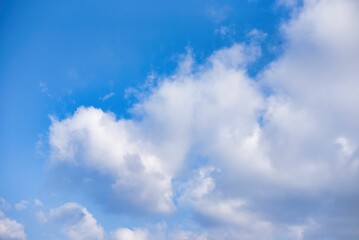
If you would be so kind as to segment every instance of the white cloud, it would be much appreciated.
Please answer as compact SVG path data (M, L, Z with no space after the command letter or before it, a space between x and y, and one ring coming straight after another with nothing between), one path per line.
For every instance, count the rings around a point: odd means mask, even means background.
M43 205L42 201L38 199L34 199L33 203L34 205L34 206L38 207L42 207Z
M300 225L294 225L288 226L288 233L287 237L294 240L301 240L305 239L305 235L308 230L311 230L317 227L317 223L312 219L308 219L306 222Z
M216 23L220 23L222 22L228 17L231 10L231 7L227 5L228 6L224 5L221 6L217 4L218 5L213 5L206 8L205 11L208 16L213 21Z
M355 1L343 1L331 0L327 1L313 0L306 0L303 9L291 20L283 26L283 33L288 42L283 55L278 60L273 62L263 74L263 82L272 88L275 94L270 99L266 119L267 125L265 129L271 151L276 155L272 156L273 161L280 160L279 153L285 161L280 163L283 167L288 164L287 172L296 178L307 179L301 183L313 185L322 182L318 185L330 187L337 184L338 173L327 175L336 169L337 148L333 144L336 140L341 146L341 152L343 152L343 139L351 139L352 144L359 141L359 129L357 123L359 116L356 103L359 102L359 86L357 78L359 72L354 63L359 61L359 27L358 22L359 4ZM347 175L348 167L342 166L341 174ZM281 147L286 147L286 151L278 151ZM291 169L297 173L292 174ZM354 176L350 173L350 178Z
M358 159L359 126L359 113L357 105L359 101L358 67L359 53L359 5L356 1L322 0L305 0L303 8L294 11L291 19L283 25L282 32L286 42L282 56L270 64L257 81L247 76L247 68L260 54L260 49L252 45L236 44L213 53L203 65L197 66L189 53L184 59L175 73L165 78L132 108L133 120L116 119L114 115L92 107L87 108L81 107L72 116L60 121L53 121L49 132L53 164L65 163L82 168L94 169L112 179L111 188L116 200L139 211L167 213L173 212L176 202L179 208L189 208L205 229L209 220L215 227L208 230L208 238L249 239L267 239L273 236L290 236L299 240L306 236L343 238L354 236L355 222L359 222L357 212L348 211L347 201L351 203L358 201L357 184L359 178ZM311 228L304 222L311 216L320 227ZM138 234L139 230L119 229L120 235ZM199 169L190 180L186 179L194 166ZM264 86L272 90L271 94L263 93ZM353 221L343 221L345 215ZM337 212L329 211L335 205ZM335 232L334 221L339 229Z
M357 1L340 1L336 0L322 1L307 0L301 12L294 18L283 26L283 33L288 42L284 54L279 60L272 63L265 74L265 80L277 93L289 95L292 101L305 108L309 112L313 112L320 120L329 124L336 130L345 123L347 129L359 130L354 120L359 118L359 114L356 110L356 103L359 99L357 77L359 73L356 63L359 58L359 24L358 13L359 5Z
M22 240L26 239L26 235L24 231L24 229L22 225L16 221L6 217L3 212L0 211L0 239L9 240Z
M57 208L51 209L48 215L49 219L61 225L61 230L64 235L70 240L100 240L104 239L104 231L102 227L98 224L96 220L93 216L87 209L76 203L69 202ZM38 216L43 217L43 215L41 214Z
M165 168L163 161L152 148L151 143L138 134L139 129L132 121L122 120L116 120L113 114L109 113L105 113L98 109L92 108L79 108L74 116L63 121L53 121L50 131L50 139L53 151L52 156L52 162L66 162L87 167L96 169L100 172L113 177L112 189L114 194L131 206L142 208L151 211L169 213L173 208L172 201L171 176Z
M247 33L247 37L253 42L259 42L263 41L267 38L268 34L258 29L253 29Z
M205 154L228 155L228 160L233 160L240 155L245 155L258 150L255 141L257 125L256 121L257 115L263 105L263 100L257 91L255 85L249 80L244 71L234 68L245 65L258 54L258 48L236 45L231 48L220 50L211 56L208 63L208 67L194 74L189 70L190 66L180 69L172 78L165 79L160 87L154 90L147 100L135 106L132 111L143 120L135 121L122 119L118 120L110 113L105 113L98 109L92 108L79 108L73 116L62 121L53 121L50 131L50 142L52 149L52 162L65 162L97 169L102 173L111 176L114 181L112 187L114 193L127 203L136 207L153 211L167 213L173 211L171 180L184 163L187 153L193 144L199 144L207 149L202 149ZM269 166L257 153L258 157L250 163L254 169L259 168L263 171ZM215 141L206 143L207 139L212 139ZM216 149L214 153L209 152L212 148ZM184 61L191 62L187 56ZM241 156L243 165L245 156ZM239 151L234 146L239 146Z
M214 34L217 36L221 37L222 39L226 39L232 41L230 42L234 42L237 34L235 25L220 25L214 30Z
M148 235L149 235L147 230L143 229L136 229L132 230L127 228L120 228L111 233L111 236L113 240L147 240L149 239Z
M100 100L105 101L109 99L110 98L114 97L115 95L115 93L113 92L111 92L107 94L100 98Z
M340 146L340 152L343 156L344 157L351 157L356 150L357 148L353 143L346 138L344 137L339 137L336 139L336 143Z
M134 239L139 240L165 240L169 239L174 240L207 240L207 233L199 233L192 231L188 230L184 230L181 228L172 229L165 223L158 223L144 228L136 228L132 229L128 228L119 228L109 234L113 240L130 240Z
M253 210L249 210L247 201L238 197L229 197L224 196L222 190L216 186L216 180L214 176L215 169L211 167L200 168L181 188L185 191L181 193L181 203L190 206L199 219L203 219L204 224L218 226L220 227L210 233L208 239L216 239L222 230L223 226L232 228L233 234L237 234L237 237L242 237L246 236L252 239L262 239L264 236L269 237L273 227L271 223L260 218ZM238 231L234 230L235 229L241 229Z
M15 204L15 208L18 210L25 210L27 207L28 203L29 202L25 200L21 200L21 201Z

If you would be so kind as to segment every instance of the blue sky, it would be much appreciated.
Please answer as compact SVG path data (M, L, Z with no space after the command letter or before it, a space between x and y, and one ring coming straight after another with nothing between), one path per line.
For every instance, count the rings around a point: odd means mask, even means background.
M353 0L202 1L96 1L5 1L0 2L0 239L87 239L112 240L259 239L359 239L359 233L359 112L357 106L359 102L359 3Z

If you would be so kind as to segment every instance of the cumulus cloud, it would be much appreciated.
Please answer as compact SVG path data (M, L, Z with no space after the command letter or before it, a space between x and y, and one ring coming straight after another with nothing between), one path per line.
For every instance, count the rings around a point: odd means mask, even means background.
M47 216L48 220L60 225L61 227L61 232L70 240L81 240L83 239L100 240L104 239L104 231L102 227L98 224L96 220L93 216L87 209L76 203L70 202L56 208L50 210ZM45 217L43 213L40 214L43 221Z
M176 208L189 209L196 220L205 230L208 239L267 239L273 236L296 239L315 239L332 237L336 239L354 239L358 237L359 212L354 209L359 197L358 189L359 174L358 157L359 127L359 112L356 107L359 100L358 64L359 56L359 5L356 1L322 0L306 0L300 9L296 8L291 19L282 25L281 31L286 41L282 55L266 67L256 80L247 75L247 67L261 55L260 49L254 45L238 44L214 52L203 65L196 65L190 52L183 60L176 72L166 77L131 109L133 119L116 119L115 114L91 107L81 107L71 116L62 120L53 120L50 129L51 160L54 165L65 164L81 169L90 169L110 178L110 188L114 201L142 212L173 213ZM118 239L134 237L146 239L148 232L144 230L120 228L113 233ZM262 89L271 89L270 95Z
M173 211L171 180L183 163L192 144L202 143L207 137L214 138L216 133L224 143L217 143L226 145L226 133L231 134L232 128L237 128L236 123L241 118L250 124L249 128L238 129L238 134L242 131L251 136L256 124L256 113L262 103L262 99L256 91L254 84L249 81L244 71L228 70L230 68L245 65L257 54L257 49L236 45L231 48L218 51L209 60L209 66L197 75L187 74L189 67L183 68L174 76L174 80L168 79L143 102L134 106L133 111L141 120L137 121L121 119L117 120L112 113L105 113L100 109L80 107L72 117L61 121L54 120L50 129L50 142L52 149L52 163L68 163L95 169L113 179L112 188L114 195L119 197L129 205L151 211L166 213ZM251 147L249 143L243 141L243 148ZM213 126L215 128L212 136L207 136ZM192 61L190 57L185 59L184 65ZM243 55L248 53L248 59ZM218 120L222 123L217 126ZM217 145L216 141L210 144ZM224 93L227 97L223 98Z
M96 169L103 174L108 175L113 179L111 187L114 196L129 205L142 208L148 211L162 212L166 213L172 211L173 207L172 201L171 176L163 162L153 149L150 142L138 135L139 127L131 121L123 120L116 120L115 116L110 113L106 113L101 110L90 107L91 108L79 108L75 114L70 118L63 121L54 121L50 130L50 139L53 150L52 159L53 162L66 162L72 164L84 166L89 168Z
M9 240L24 240L26 239L26 235L24 231L24 227L19 223L16 221L6 217L4 213L0 211L0 239Z

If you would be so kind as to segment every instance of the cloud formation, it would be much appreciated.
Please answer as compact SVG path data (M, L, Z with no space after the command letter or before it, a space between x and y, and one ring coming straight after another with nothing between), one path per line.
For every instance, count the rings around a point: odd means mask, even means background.
M89 169L109 178L112 200L141 212L152 213L172 214L181 209L189 209L196 220L208 234L206 239L266 239L274 237L296 239L313 239L317 238L352 239L359 237L359 212L354 208L359 199L358 185L359 179L359 112L356 107L359 102L358 64L359 60L359 5L356 1L322 0L305 0L300 11L296 8L291 19L282 25L281 31L286 42L281 56L270 64L254 80L247 75L247 67L260 56L260 48L252 44L238 44L214 52L203 65L197 65L189 53L183 60L175 73L160 80L158 86L152 88L149 94L132 107L132 119L116 119L114 114L91 107L81 107L71 116L62 120L53 120L50 129L51 160L54 165L67 164L79 169ZM115 239L147 239L148 230L120 228L114 234Z
M19 223L18 222L7 217L6 217L4 213L0 211L0 239L9 240L24 240L26 239L26 235L24 231L24 227Z
M104 231L102 227L98 224L96 220L93 216L87 209L76 203L70 202L59 207L50 210L48 216L48 221L54 222L60 226L61 226L61 232L65 235L67 239L72 240L100 240L104 239Z
M25 210L27 207L28 203L29 202L25 200L21 200L21 201L15 204L15 208L18 210Z
M131 121L125 120L117 120L113 114L109 113L104 113L101 109L89 108L79 108L72 118L61 121L54 121L50 129L51 139L50 139L53 150L52 155L52 161L57 162L66 162L71 164L78 165L97 170L101 173L107 175L112 179L111 188L115 200L124 202L130 206L142 208L147 211L169 213L173 208L172 200L171 177L170 172L165 167L162 161L159 157L152 149L151 143L138 136L138 126Z
M139 229L132 230L127 228L120 228L115 231L111 233L112 239L115 240L148 240L148 234L147 230Z

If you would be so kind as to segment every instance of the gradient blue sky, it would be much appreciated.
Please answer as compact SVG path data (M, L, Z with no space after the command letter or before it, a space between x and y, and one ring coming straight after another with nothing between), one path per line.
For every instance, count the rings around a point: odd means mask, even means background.
M99 1L95 0L63 1L4 1L0 4L0 239L140 239L294 239L359 239L359 80L359 3L354 0L288 0L266 1L247 0L143 1Z

